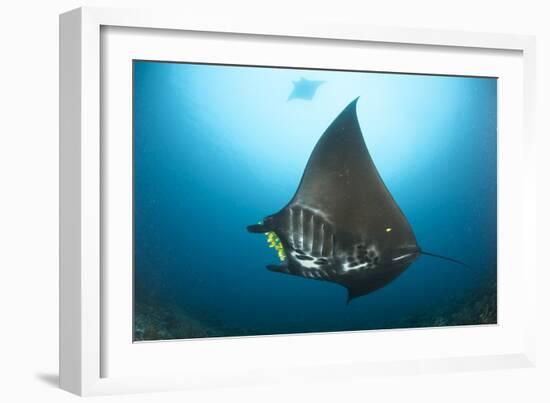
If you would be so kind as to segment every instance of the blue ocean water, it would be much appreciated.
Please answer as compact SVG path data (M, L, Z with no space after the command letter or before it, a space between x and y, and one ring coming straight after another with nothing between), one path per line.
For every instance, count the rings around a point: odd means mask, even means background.
M491 78L352 72L134 61L134 226L135 340L350 330L465 324L496 322L497 194L497 82ZM346 304L346 289L336 284L270 272L264 266L278 263L277 254L267 246L266 237L246 232L246 227L281 209L294 194L314 145L333 119L358 96L357 113L366 144L384 182L409 221L422 249L465 261L470 268L422 255L399 278L377 291ZM312 100L288 99L294 82L302 78L324 81Z

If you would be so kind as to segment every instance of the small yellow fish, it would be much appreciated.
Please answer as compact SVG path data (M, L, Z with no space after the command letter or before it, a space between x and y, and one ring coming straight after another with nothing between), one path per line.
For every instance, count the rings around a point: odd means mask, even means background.
M277 235L273 232L272 231L266 233L268 246L270 248L274 248L277 252L278 256L281 261L283 261L286 259L286 255L284 251L284 248L280 240Z

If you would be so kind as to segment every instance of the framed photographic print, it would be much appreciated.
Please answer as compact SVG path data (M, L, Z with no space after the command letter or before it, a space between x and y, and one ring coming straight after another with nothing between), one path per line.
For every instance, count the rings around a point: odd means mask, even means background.
M134 341L423 327L497 323L497 239L496 234L497 174L497 78L302 69L134 60L133 65L133 137ZM247 232L266 235L253 238Z
M99 394L266 382L296 375L322 379L330 368L364 374L529 366L533 359L531 308L534 304L535 270L526 240L535 221L527 206L533 202L528 155L532 119L533 39L526 36L375 28L312 23L308 25L199 21L152 12L93 9L79 9L61 16L61 280L60 377L62 387L77 394Z

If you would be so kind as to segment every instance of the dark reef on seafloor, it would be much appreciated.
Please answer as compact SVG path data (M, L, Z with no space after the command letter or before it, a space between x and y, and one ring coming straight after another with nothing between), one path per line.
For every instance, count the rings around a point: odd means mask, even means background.
M200 338L209 336L208 329L198 321L179 311L172 306L162 304L150 304L146 302L141 302L136 305L134 315L134 341L167 340L185 338Z
M235 336L250 334L254 334L253 330L236 328L225 325L214 318L205 314L193 313L183 309L176 302L170 302L147 293L142 290L140 293L140 298L134 309L134 341L151 341L185 339L212 337Z
M256 329L244 329L230 326L204 314L186 312L177 304L159 300L153 296L146 297L142 294L139 303L136 304L134 314L134 341L168 340L213 337L221 337L287 333L280 330ZM344 331L401 328L414 328L490 324L497 324L497 286L496 277L480 282L479 286L453 298L446 304L408 315L397 321L392 321L384 324L365 323L361 328L342 328L296 329L294 333L332 331Z
M497 324L497 282L495 278L481 283L478 287L466 292L460 296L455 297L448 303L438 308L407 316L400 323L396 323L394 327L429 327L494 324Z

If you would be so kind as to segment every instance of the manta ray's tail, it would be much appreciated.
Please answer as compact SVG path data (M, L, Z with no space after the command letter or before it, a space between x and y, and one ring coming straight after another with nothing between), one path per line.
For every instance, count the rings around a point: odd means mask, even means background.
M471 266L470 266L463 262L459 260L452 258L432 253L421 250L420 249L420 254L437 258L455 263L471 269Z

